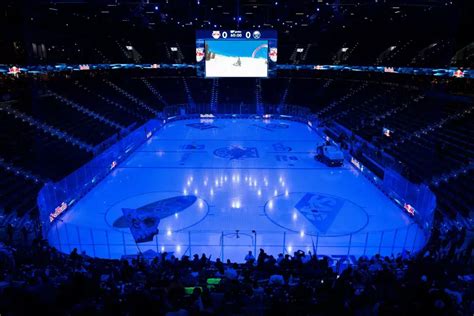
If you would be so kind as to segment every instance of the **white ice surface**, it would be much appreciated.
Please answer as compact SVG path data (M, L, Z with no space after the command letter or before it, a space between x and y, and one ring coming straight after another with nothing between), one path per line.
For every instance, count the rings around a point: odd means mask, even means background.
M186 124L200 123L199 119L168 123L90 192L73 206L49 232L49 241L66 253L76 247L94 256L118 258L124 254L135 254L138 250L128 229L112 228L111 223L121 215L121 208L137 208L157 200L189 194L197 195L198 201L183 211L160 221L160 234L151 242L139 245L140 250L169 251L178 255L200 253L212 254L213 258L221 258L242 261L247 251L262 248L274 255L284 251L309 250L328 255L344 255L348 253L356 255L380 253L386 255L399 252L405 246L408 250L417 249L424 243L423 234L402 211L347 162L343 167L329 168L313 159L315 147L323 141L306 125L289 121L233 120L214 120L215 128L201 130ZM322 232L294 207L307 193L336 196L344 205L331 223ZM215 155L216 149L232 147L255 148L259 157L237 159L223 158ZM270 129L268 124L286 124L288 128ZM201 149L184 149L191 144Z

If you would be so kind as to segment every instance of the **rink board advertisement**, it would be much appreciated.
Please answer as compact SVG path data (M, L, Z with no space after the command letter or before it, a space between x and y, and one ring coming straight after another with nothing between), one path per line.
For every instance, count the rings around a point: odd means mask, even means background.
M225 77L272 77L276 75L276 68L278 51L277 48L277 32L273 30L198 30L196 33L196 50L197 76L212 78Z

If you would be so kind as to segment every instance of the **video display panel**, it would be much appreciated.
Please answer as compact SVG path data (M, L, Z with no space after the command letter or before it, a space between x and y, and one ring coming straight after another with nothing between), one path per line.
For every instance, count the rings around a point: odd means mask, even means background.
M205 77L268 77L268 62L267 58L268 52L268 41L205 41L206 52L205 61Z
M198 76L211 78L226 77L254 77L261 78L274 76L276 73L277 51L277 37L276 31L270 30L250 30L246 31L236 30L199 30L196 34L196 50L197 72Z

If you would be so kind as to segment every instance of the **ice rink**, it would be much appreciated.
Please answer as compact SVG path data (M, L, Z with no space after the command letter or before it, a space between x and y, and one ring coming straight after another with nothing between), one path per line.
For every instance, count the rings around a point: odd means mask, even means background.
M176 255L209 253L214 258L242 261L248 251L262 248L274 255L285 252L293 252L299 249L327 255L363 255L399 253L404 248L410 251L420 248L425 242L423 234L407 215L352 166L347 161L343 167L330 168L314 160L315 147L324 141L307 125L293 121L238 119L218 119L213 120L185 120L168 123L80 200L73 205L49 232L49 242L66 253L75 247L91 255L107 258L119 258L123 255L135 254L139 251L172 252ZM129 228L124 225L122 208L137 209L152 203L157 204L154 216L160 219L159 233L151 242L135 244Z

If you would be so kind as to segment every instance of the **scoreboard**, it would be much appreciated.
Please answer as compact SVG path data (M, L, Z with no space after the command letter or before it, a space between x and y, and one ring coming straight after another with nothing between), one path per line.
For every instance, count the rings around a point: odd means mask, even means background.
M276 67L278 51L277 48L277 32L273 30L196 30L196 51L197 75L210 78L227 77L271 77L276 75Z

